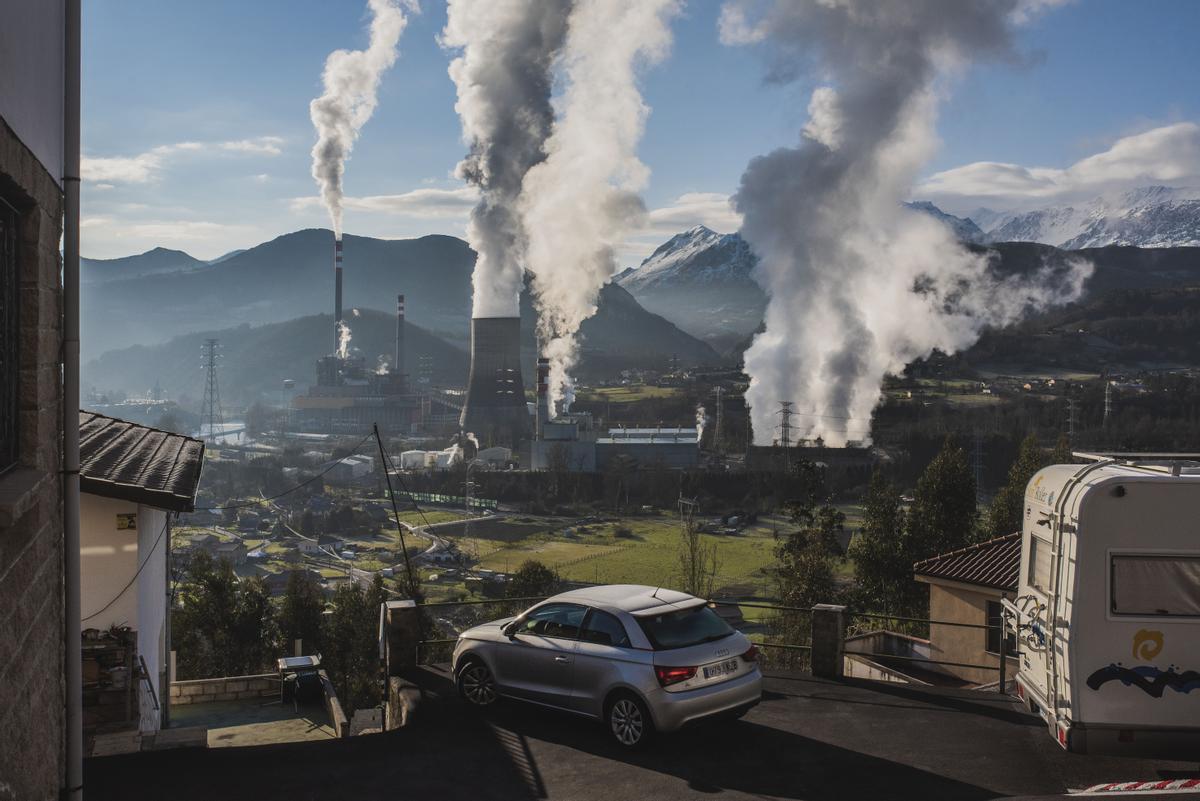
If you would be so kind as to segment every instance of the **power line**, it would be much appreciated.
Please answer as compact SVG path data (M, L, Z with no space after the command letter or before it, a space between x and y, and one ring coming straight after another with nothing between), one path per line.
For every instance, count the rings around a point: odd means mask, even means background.
M145 558L129 582L103 607L98 611L81 619L81 622L85 622L102 614L106 611L122 597L133 585L147 564L169 526L170 518L170 513L167 513L163 526L156 539L150 548Z
M203 346L205 361L205 368L207 372L205 390L202 407L205 411L208 424L208 433L207 442L215 444L218 440L218 427L223 437L224 427L219 395L219 389L217 377L217 362L219 358L219 340L212 338L204 340Z
M357 453L367 441L373 437L374 433L369 433L357 444L353 450L333 462L319 473L280 493L269 497L265 497L242 504L237 504L225 506L207 507L197 507L195 511L220 511L233 510L258 506L262 503L278 499L298 490L322 477L331 471L339 464Z

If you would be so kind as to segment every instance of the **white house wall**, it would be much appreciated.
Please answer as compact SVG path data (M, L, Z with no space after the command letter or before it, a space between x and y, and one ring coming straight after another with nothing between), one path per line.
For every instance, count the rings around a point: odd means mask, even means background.
M106 630L113 626L137 627L137 594L132 587L123 593L123 589L137 569L141 520L138 531L117 529L117 514L138 514L138 504L85 494L81 495L80 543L81 547L81 602L84 630L91 628ZM111 602L106 611L99 611Z
M145 563L136 585L138 625L137 632L139 654L143 658L157 698L159 709L155 710L155 702L144 682L139 683L141 722L140 728L144 732L153 732L160 728L167 646L166 631L168 608L168 595L167 556L170 532L166 530L167 511L139 505L138 528L138 544L139 564Z

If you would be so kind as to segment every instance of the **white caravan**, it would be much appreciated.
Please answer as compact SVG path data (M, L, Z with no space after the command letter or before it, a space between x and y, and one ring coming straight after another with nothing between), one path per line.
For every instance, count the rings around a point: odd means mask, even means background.
M1016 631L1020 656L1016 690L1030 710L1040 713L1057 742L1070 752L1142 755L1190 759L1200 758L1200 463L1191 455L1143 457L1139 455L1100 456L1076 454L1092 462L1084 465L1053 465L1036 473L1025 493L1020 580L1016 599L1005 602L1007 625Z

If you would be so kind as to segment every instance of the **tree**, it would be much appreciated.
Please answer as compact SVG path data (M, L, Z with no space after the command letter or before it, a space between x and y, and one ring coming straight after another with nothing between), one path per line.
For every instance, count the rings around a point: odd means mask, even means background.
M975 525L977 516L975 483L965 450L951 437L947 437L941 450L926 468L917 483L909 516L909 529L917 559L922 559L966 546L975 539Z
M186 679L258 673L267 668L277 652L279 636L273 605L262 579L252 578L239 580L227 560L215 561L205 552L199 551L190 560L182 595L182 606L174 612L172 623L173 638L180 658L179 674Z
M177 413L171 409L162 413L155 422L153 427L162 430L184 435L190 434Z
M700 527L691 514L686 514L681 521L680 539L678 551L678 561L680 574L681 590L689 594L703 598L711 598L714 592L718 566L717 543L706 544L700 531Z
M325 605L321 589L311 574L306 570L295 570L289 575L279 617L279 624L285 648L298 639L302 641L302 646L307 653L320 653L322 646L321 640L323 617Z
M387 598L380 576L376 575L370 588L365 590L356 582L350 581L339 587L334 594L332 614L326 616L326 623L322 638L327 650L322 653L322 661L344 707L350 715L356 709L371 707L379 703L382 690L378 643L379 607Z
M1031 433L1021 443L1017 457L1010 467L1006 484L1000 490L993 499L986 517L985 533L989 537L999 537L1021 530L1025 494L1028 483L1037 472L1049 463L1049 456L1039 445L1035 435Z
M512 598L535 597L544 597L552 595L557 592L560 582L559 576L553 571L541 562L536 560L526 560L517 569L508 585L506 594Z
M1073 462L1074 458L1069 438L1066 434L1060 434L1052 451L1049 458L1049 464L1069 464Z
M865 606L884 613L913 616L925 606L925 588L914 580L912 567L923 555L916 554L898 489L879 471L875 471L866 498L862 527L850 548L858 591Z

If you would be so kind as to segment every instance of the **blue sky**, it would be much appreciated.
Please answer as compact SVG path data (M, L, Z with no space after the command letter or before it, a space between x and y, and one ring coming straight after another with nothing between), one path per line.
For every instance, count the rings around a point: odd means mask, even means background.
M309 170L313 134L307 103L320 92L321 69L330 50L366 46L365 3L360 0L92 0L84 5L84 255L114 258L162 244L206 259L304 227L329 225L321 206L302 200L317 195ZM1081 0L1046 11L1019 30L1020 63L978 64L953 82L937 124L942 146L913 192L960 213L980 205L1019 207L1056 202L1151 180L1192 186L1200 182L1200 67L1194 53L1200 4L1191 0ZM702 222L727 231L738 224L725 202L750 157L798 141L812 84L765 85L761 55L752 47L727 47L717 41L717 0L692 0L676 23L673 54L643 77L644 97L653 110L639 154L652 171L644 201L653 214L621 254L625 263L635 263L672 232ZM443 1L425 0L400 41L401 57L382 81L377 112L364 128L346 170L347 213L347 233L406 238L432 232L461 235L468 201L451 172L464 152L447 66L451 57L435 41L446 20Z

